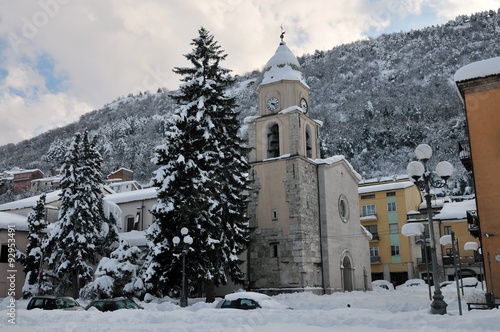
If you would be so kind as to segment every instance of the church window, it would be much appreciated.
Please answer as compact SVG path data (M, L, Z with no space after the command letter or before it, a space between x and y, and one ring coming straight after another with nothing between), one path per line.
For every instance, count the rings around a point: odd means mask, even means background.
M275 158L280 156L280 149L279 144L280 146L279 135L279 128L278 124L274 123L269 126L268 131L267 137L268 141L268 158Z
M272 243L271 246L271 257L276 257L280 256L277 254L279 253L278 250L278 243Z
M0 256L0 263L7 263L8 261L8 246L7 244L3 244L1 245Z
M347 199L344 195L340 195L338 202L338 204L339 214L343 222L347 222L349 217L349 207Z
M272 213L272 218L273 220L277 220L278 219L277 210L273 210Z
M306 154L307 158L312 158L312 145L311 138L310 127L308 124L306 127L306 133L305 131L306 137Z
M374 204L369 204L371 205L366 205L362 206L362 216L376 215L376 205Z

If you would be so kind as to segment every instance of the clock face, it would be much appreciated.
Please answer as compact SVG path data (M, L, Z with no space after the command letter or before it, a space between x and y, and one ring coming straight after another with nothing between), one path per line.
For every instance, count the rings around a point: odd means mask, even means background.
M307 99L301 98L300 103L301 108L307 113L308 111L308 104L306 100Z
M267 102L267 109L270 111L274 111L278 108L279 104L279 100L275 97L271 97Z

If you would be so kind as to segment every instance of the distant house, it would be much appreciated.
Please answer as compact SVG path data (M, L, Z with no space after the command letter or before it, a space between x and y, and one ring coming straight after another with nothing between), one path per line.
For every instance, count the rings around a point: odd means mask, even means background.
M35 192L46 191L57 189L60 187L60 183L62 178L62 176L51 176L53 177L49 177L37 179L31 181L31 191Z
M124 168L121 168L111 173L107 176L107 180L110 182L121 181L132 181L134 176L133 177L134 174L132 170Z
M21 170L13 174L14 176L12 181L14 194L18 194L31 189L31 182L36 179L44 178L44 174L41 170L37 169L33 169L29 170Z

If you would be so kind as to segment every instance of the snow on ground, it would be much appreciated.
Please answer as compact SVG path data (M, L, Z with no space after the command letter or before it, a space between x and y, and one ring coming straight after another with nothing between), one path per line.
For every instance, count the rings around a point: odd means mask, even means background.
M400 331L437 332L473 332L500 331L500 310L467 310L466 302L475 302L484 297L484 290L466 287L462 306L463 316L459 315L456 288L444 287L442 291L448 306L446 315L433 315L429 313L430 300L427 286L415 286L396 290L375 289L369 292L351 292L320 296L307 293L281 294L272 298L293 309L260 309L247 311L232 309L215 309L216 303L207 304L201 299L190 299L188 308L181 308L171 301L156 300L150 303L139 303L146 309L142 310L123 310L103 313L96 310L68 312L60 311L26 310L27 300L16 300L16 325L10 324L7 309L8 299L4 299L0 304L0 331L7 331L141 331L189 331L220 332L225 331L254 332L273 332L277 331L298 332L340 331L359 332Z

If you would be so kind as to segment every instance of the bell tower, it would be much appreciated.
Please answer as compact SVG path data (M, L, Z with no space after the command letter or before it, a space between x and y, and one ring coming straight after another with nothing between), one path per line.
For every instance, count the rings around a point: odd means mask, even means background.
M319 159L319 131L320 123L310 118L309 87L303 78L298 60L284 42L284 32L281 33L281 41L275 53L265 66L263 79L257 90L258 96L258 115L247 119L248 126L249 162L251 167L250 176L252 188L248 210L252 232L249 248L249 286L252 290L272 287L300 289L322 285L321 250L319 224L318 170L314 160Z

